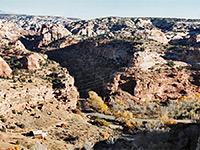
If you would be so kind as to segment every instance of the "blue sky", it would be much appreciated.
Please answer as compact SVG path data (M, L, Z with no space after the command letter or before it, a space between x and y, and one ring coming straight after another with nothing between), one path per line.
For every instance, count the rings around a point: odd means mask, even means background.
M21 14L44 15L64 16L69 17L74 17L78 18L87 19L102 17L110 16L135 17L167 17L190 18L200 18L200 0L0 0L0 10L8 12L16 13Z

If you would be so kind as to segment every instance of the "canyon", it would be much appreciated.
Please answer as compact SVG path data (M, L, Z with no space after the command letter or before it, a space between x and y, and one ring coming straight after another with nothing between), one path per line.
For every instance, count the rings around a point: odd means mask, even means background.
M144 18L112 17L100 18L89 20L48 16L38 16L7 14L0 14L0 21L0 112L1 118L0 149L7 149L18 145L24 149L33 149L38 146L44 149L104 149L108 148L115 149L170 149L192 149L199 148L200 135L198 134L200 130L199 122L200 116L200 79L199 75L200 63L200 42L199 38L200 24L199 20L168 18ZM28 132L41 129L49 133L45 139L33 139L27 136ZM113 120L108 118L103 121L99 118L88 114L89 111L117 117ZM176 123L172 120L188 120L192 123ZM133 117L147 120L140 122L132 122ZM103 124L105 120L109 122L108 126ZM147 119L153 119L154 121L149 123ZM92 90L96 93L91 96ZM83 103L87 110L82 108ZM143 144L140 138L144 139ZM22 128L22 123L26 128Z

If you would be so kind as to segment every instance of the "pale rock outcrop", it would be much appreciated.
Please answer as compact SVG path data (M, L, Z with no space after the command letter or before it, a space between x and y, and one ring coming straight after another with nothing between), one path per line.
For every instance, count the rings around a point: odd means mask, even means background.
M79 97L79 92L78 92L76 87L74 86L74 82L75 82L73 77L68 74L66 74L66 80L64 81L63 82L65 86L65 87L62 91L61 89L62 97L65 96L66 96L66 103L67 101L66 105L67 105L66 107L68 108L75 109L77 104L77 101Z
M6 46L4 45L8 46L9 44L9 40L5 39L0 39L0 46L4 46L2 45Z
M98 36L97 35L93 30L93 29L86 27L88 28L84 28L79 31L78 34L79 35L90 37Z
M0 99L4 99L4 101L0 102L0 113L3 114L7 113L8 112L13 109L17 110L24 109L28 106L35 105L40 102L46 102L50 101L55 100L53 88L41 85L39 87L33 86L28 87L30 88L18 90L14 89L11 88L8 92L8 90L4 91L0 91ZM27 100L28 97L28 102Z
M48 150L46 146L42 145L33 145L31 148L31 150Z
M168 39L166 38L165 33L164 33L161 31L155 28L151 29L139 30L134 33L134 36L139 37L146 39L149 39L157 41L161 43L166 44L168 43Z
M154 67L152 66L164 64L166 63L166 59L165 61L162 57L161 58L162 54L159 54L155 52L138 51L140 52L136 52L134 53L131 65L135 67L139 68L144 71L149 70L147 69Z
M18 40L13 43L13 44L16 49L25 50L26 48L25 47L20 40Z
M71 32L66 29L63 25L51 25L53 26L47 25L43 25L43 26L40 33L40 39L38 47L45 46L46 46L52 42L67 36L72 34L71 33Z
M0 23L0 38L3 38L8 39L13 41L18 39L20 37L22 32L23 32L23 30L18 24L10 22L2 21Z
M12 70L2 57L0 57L0 75L9 75L7 76L12 75Z
M44 60L44 59L40 54L36 53L31 53L33 54L30 54L26 56L22 59L22 67L27 69L30 70L35 70L40 68L40 63L45 61Z

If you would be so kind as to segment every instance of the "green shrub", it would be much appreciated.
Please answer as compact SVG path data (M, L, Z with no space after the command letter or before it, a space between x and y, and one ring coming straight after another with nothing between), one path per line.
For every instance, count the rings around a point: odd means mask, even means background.
M30 83L34 82L30 79L27 81Z
M13 72L12 71L13 75L18 75L18 69L16 68L12 70L14 71Z
M166 64L170 67L173 67L175 65L173 61L171 61Z
M54 67L51 69L54 71L56 71L56 68Z
M16 110L12 110L12 113L15 114L16 114Z
M8 120L4 118L1 119L2 122L6 122Z
M15 129L17 127L15 126L11 126L10 129Z
M24 124L16 123L14 124L22 129L26 128L25 127L25 125Z
M1 130L2 132L6 132L6 128L3 126Z
M18 112L19 115L23 115L23 112Z

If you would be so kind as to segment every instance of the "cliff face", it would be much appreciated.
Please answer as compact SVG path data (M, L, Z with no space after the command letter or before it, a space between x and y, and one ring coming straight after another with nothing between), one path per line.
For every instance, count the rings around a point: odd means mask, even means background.
M128 40L125 42L116 37L105 37L99 40L89 40L58 50L46 52L48 56L51 58L59 62L64 66L67 66L76 79L76 83L80 91L83 91L89 89L94 90L105 96L115 94L119 91L128 92L126 96L132 95L132 100L145 101L145 99L166 101L168 99L175 99L184 95L188 96L192 95L196 92L199 92L199 87L194 82L198 82L196 77L194 81L191 79L199 73L194 68L198 69L198 61L197 56L198 50L191 50L183 47L184 50L177 51L173 50L178 47L160 45L153 41L149 42L148 40ZM120 77L115 76L117 73ZM190 56L185 54L190 53Z
M119 75L113 78L113 82L107 84L106 91L108 91L111 96L111 98L114 94L124 92L123 98L120 99L126 99L126 97L130 97L131 94L132 96L131 98L134 102L134 100L144 102L150 100L157 101L155 100L164 101L171 99L175 100L184 95L189 97L200 91L200 90L199 86L192 84L190 80L191 74L184 71L179 72L175 70L173 72L169 71L164 72L160 73L146 73L142 72L135 74L137 75L133 75L131 74L135 71L134 70L130 70L125 73L121 73L121 75Z

